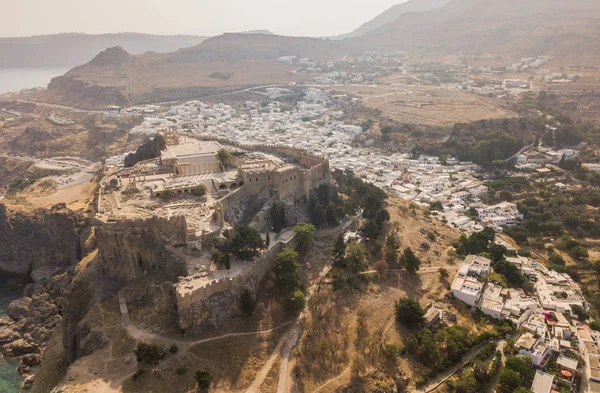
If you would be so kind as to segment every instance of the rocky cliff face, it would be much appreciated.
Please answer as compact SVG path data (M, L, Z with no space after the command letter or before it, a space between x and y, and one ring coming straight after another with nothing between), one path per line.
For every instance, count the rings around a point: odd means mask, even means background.
M160 283L167 281L176 282L179 275L187 275L186 262L167 246L162 233L155 228L138 223L132 223L131 226L120 227L116 229L108 225L96 226L95 233L99 253L73 281L63 303L63 342L67 361L71 363L80 358L103 346L105 342L100 326L89 323L89 314L95 305L115 297L120 290L142 278L151 278Z
M82 256L82 238L85 232L85 222L81 216L71 211L66 209L64 205L56 205L50 210L38 210L30 214L9 211L0 203L0 273L5 272L25 278L30 278L34 281L50 277L59 270L70 267L78 263Z

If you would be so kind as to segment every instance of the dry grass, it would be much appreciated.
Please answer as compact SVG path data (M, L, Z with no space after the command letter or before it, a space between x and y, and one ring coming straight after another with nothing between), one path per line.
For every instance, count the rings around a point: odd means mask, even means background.
M339 291L323 285L310 302L305 331L297 351L295 372L297 377L296 381L300 391L324 393L338 391L371 391L381 386L392 376L399 375L413 382L431 370L410 356L401 356L393 365L386 361L381 352L383 344L395 344L403 348L405 339L415 333L395 321L395 303L400 297L409 296L419 300L422 306L434 302L456 315L459 324L471 326L473 336L490 328L483 320L480 324L474 322L470 310L462 304L447 299L449 284L431 267L444 267L450 271L451 279L458 267L457 260L452 256L450 243L458 237L459 233L426 216L419 210L412 212L405 201L391 197L388 208L393 222L397 222L400 228L398 234L402 249L409 246L423 262L422 268L431 271L412 276L404 272L390 272L382 276L375 276L369 280L357 280L351 285L346 284ZM356 356L365 364L359 379L355 375ZM434 242L430 241L426 234L430 231L437 234ZM425 241L431 245L427 252L419 246ZM378 261L370 260L371 267Z
M394 75L383 80L384 84L376 86L333 86L334 90L354 95L362 99L364 105L370 108L381 110L383 116L401 123L437 126L450 126L460 122L470 122L483 119L493 119L511 117L516 116L511 112L500 107L495 102L470 93L448 90L440 87L411 84L406 84L406 76L400 75Z

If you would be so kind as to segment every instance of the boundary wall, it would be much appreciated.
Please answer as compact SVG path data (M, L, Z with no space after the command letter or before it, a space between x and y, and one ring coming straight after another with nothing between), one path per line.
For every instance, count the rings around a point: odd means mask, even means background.
M242 272L235 277L216 280L187 294L183 295L177 293L177 302L178 310L189 308L195 303L202 301L217 293L227 291L233 293L238 293L249 286L258 285L266 273L274 266L277 255L286 248L293 249L297 247L299 242L295 235L286 241L278 241L273 247L254 259L250 265L246 266ZM254 292L258 288L252 288Z

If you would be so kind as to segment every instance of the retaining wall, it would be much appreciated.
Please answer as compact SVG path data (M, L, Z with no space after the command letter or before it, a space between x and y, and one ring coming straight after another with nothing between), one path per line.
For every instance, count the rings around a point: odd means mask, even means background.
M225 292L240 293L244 289L248 289L256 293L257 286L265 275L274 265L277 255L283 250L287 248L295 249L298 245L298 239L294 236L285 242L279 241L271 248L259 256L255 258L251 265L247 266L238 276L214 281L187 294L181 294L177 293L177 302L178 310L181 311L190 307L196 303L202 301L219 292Z

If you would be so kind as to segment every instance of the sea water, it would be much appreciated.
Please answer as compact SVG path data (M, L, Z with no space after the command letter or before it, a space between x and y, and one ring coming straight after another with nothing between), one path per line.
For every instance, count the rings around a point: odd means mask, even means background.
M52 78L65 74L69 69L69 67L54 67L32 68L0 68L0 94L14 91L18 91L22 89L27 89L39 87L46 87Z
M0 354L0 393L19 393L23 391L19 388L22 381L17 371L17 367L20 361L8 358L4 358ZM0 317L5 316L9 303L22 296L23 291L23 287L15 283L14 281L0 275Z

